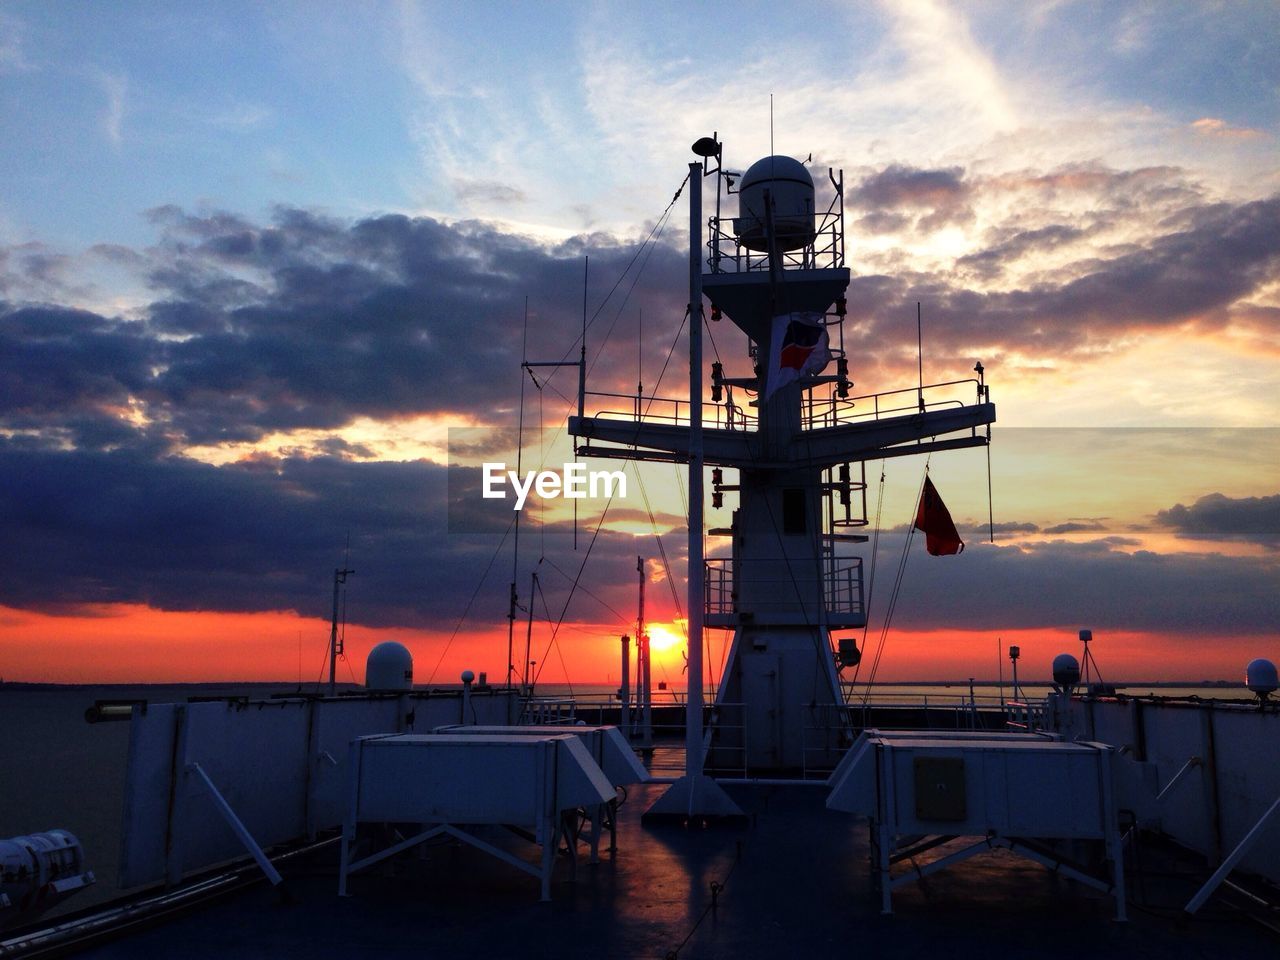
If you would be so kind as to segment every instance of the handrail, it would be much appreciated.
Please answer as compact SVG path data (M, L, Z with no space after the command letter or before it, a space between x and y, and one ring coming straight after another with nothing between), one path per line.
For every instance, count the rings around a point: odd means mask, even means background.
M835 269L844 267L843 202L838 191L827 210L821 214L815 213L812 239L799 248L779 252L784 268L815 269ZM759 272L769 270L769 255L767 251L752 250L742 243L738 236L724 228L724 224L744 219L740 217L711 217L708 221L708 265L713 274Z
M747 558L715 557L705 560L704 613L710 616L724 616L738 613L741 588L745 583L752 588L751 608L757 612L794 609L797 603L796 591L821 582L824 607L828 614L864 614L862 557L843 556L824 549L821 558L821 579L803 568L808 564L789 557L753 557ZM785 564L786 576L746 576L744 572L753 567L767 566ZM766 599L761 588L768 585L780 586L779 597Z
M986 386L975 378L960 379L845 398L833 396L819 398L807 397L802 406L802 426L806 429L824 428L946 408L963 409L967 404L962 398L927 399L927 394L971 384L975 390L976 402L984 402ZM595 412L593 416L604 419L677 425L688 425L690 401L686 398L650 396L606 392L588 391L585 396L629 401L631 409L606 409ZM703 399L704 422L725 429L752 432L759 418L747 408L731 402L716 404ZM906 403L888 402L892 398L913 394L914 402Z

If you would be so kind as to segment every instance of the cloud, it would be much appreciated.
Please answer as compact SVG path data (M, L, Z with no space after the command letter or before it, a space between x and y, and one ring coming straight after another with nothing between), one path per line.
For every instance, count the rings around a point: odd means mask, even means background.
M1204 117L1193 121L1190 125L1194 132L1201 136L1210 138L1230 140L1246 140L1262 138L1266 135L1261 131L1253 128L1233 126L1220 118L1210 117Z
M463 202L482 201L498 205L512 205L526 202L527 196L524 191L510 185L496 181L464 178L455 178L452 185L454 194Z
M1207 636L1266 633L1274 629L1275 586L1280 574L1276 561L1207 553L1162 554L1141 550L1127 551L1106 539L1081 543L1059 540L1009 546L975 543L958 558L929 558L918 544L909 562L893 625L908 629L945 629L961 622L970 630L1002 630L1090 625L1096 630L1151 631L1167 636L1196 634ZM900 534L886 543L882 536L881 547L889 557L900 553ZM873 630L881 620L885 598L880 598L881 609L873 611Z
M536 315L530 325L529 350L561 356L581 331L582 250L590 248L593 276L627 277L628 285L615 288L588 337L594 358L620 316L628 291L647 308L648 368L655 371L680 319L681 256L667 247L653 248L639 277L635 246L604 236L581 237L554 247L476 223L446 225L431 219L388 215L355 222L332 220L284 207L265 226L225 212L196 215L168 206L150 212L162 240L146 252L101 247L95 255L142 272L157 298L126 319L58 306L0 304L1 371L12 389L0 400L0 428L65 431L72 419L90 412L96 420L113 414L144 443L163 437L177 451L184 446L253 441L273 432L307 429L337 430L360 416L382 419L447 412L490 421L518 390L522 316L527 295ZM19 250L8 262L21 268L27 289L61 266L47 251ZM613 366L625 355L626 381L633 381L635 353L619 344L592 372L595 388L613 387ZM609 288L597 280L589 294L598 305ZM633 307L623 329L635 323ZM85 432L71 443L89 442Z
M849 289L850 314L863 320L854 332L866 342L860 349L875 350L880 324L914 313L915 301L925 301L931 339L938 348L965 353L986 347L1033 357L1066 360L1089 357L1149 330L1171 329L1194 321L1207 329L1220 329L1228 323L1230 309L1280 279L1280 233L1273 228L1280 219L1280 196L1242 203L1198 203L1172 211L1149 240L1111 252L1099 251L1069 263L1031 284L1010 289L980 290L942 271L914 274L905 271L855 277ZM1029 249L1025 244L1001 251L998 246L959 261L961 266L978 265L995 274ZM1073 228L1065 225L1055 233L1058 241L1065 239ZM1053 233L1025 239L1052 242Z
M1030 229L1014 229L1007 231L995 231L994 242L975 253L964 255L957 260L956 265L970 271L980 279L989 281L999 279L1008 266L1029 256L1041 254L1081 240L1088 236L1090 230L1066 224L1052 224Z
M869 215L901 216L900 210L918 212L917 228L931 230L950 223L964 222L973 218L968 202L971 187L964 179L962 168L922 169L895 164L866 176L847 196L853 207L869 210Z
M127 77L122 74L116 74L103 71L97 74L96 79L106 98L106 103L102 117L103 131L113 147L119 148L123 141L122 127L126 108L125 101L128 89Z
M1051 535L1056 535L1081 532L1094 532L1103 531L1107 528L1098 521L1069 521L1064 523L1044 528L1041 532Z
M249 131L262 126L272 119L273 113L270 108L260 104L247 102L233 104L209 114L207 122L217 128L233 131Z
M1155 515L1156 523L1188 537L1202 539L1250 540L1264 543L1274 548L1280 547L1280 494L1260 497L1232 498L1220 493L1211 493L1198 499L1189 507L1180 503Z
M985 535L992 531L996 534L1018 534L1039 532L1040 528L1037 524L1029 522L1007 521L1005 522L997 522L993 525L982 523L965 525L962 529L969 535Z
M351 563L358 572L351 589L348 616L355 623L440 629L460 616L469 597L477 594L473 623L495 624L505 617L511 543L500 535L457 536L447 533L446 468L425 462L352 462L337 456L258 459L219 467L131 450L108 453L27 449L11 441L0 441L0 512L9 548L24 557L24 576L12 580L4 595L7 606L50 611L74 611L84 604L144 603L161 610L257 611L290 610L315 618L328 616L328 575L350 539ZM583 584L617 609L631 609L636 538L602 531ZM569 543L566 526L550 526L545 535L563 566L577 564L587 553L560 553L557 545ZM544 589L557 616L568 591L548 577ZM599 614L575 604L569 621ZM500 553L503 569L480 584Z

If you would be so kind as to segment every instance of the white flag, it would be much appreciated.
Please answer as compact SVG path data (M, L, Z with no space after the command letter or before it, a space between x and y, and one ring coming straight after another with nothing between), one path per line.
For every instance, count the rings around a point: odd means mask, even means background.
M763 402L767 402L777 390L806 376L817 376L830 362L829 342L824 317L821 313L796 312L774 316L772 323L770 345Z

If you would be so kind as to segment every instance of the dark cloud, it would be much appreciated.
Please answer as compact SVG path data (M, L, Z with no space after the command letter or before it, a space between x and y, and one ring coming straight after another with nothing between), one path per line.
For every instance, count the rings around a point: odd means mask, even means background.
M1167 510L1159 511L1155 517L1157 524L1172 529L1185 536L1206 539L1252 540L1280 548L1280 495L1242 498L1231 498L1219 493L1212 493L1198 499L1189 507L1180 503Z
M73 611L88 603L142 602L163 610L295 610L307 616L327 617L331 570L342 561L348 536L355 570L347 615L353 623L449 630L470 602L469 628L505 622L512 511L504 509L489 533L450 533L447 468L425 462L355 462L340 456L278 458L265 456L217 467L131 448L108 452L42 449L5 440L0 443L0 518L12 556L21 558L21 575L2 580L0 604L21 608ZM990 547L975 536L962 556L930 558L914 543L895 624L908 629L940 629L962 622L968 630L1074 626L1167 632L1254 633L1273 629L1280 572L1275 559L1200 553L1162 555L1137 549L1131 538L1107 537L1081 543L1058 539ZM568 608L568 621L617 619L623 629L633 610L635 555L658 555L653 537L596 531L598 506L581 515L577 553L567 523L552 524L525 539L520 592L526 595L528 570L536 565L553 619L561 616L572 579L582 570L582 585L595 600L578 599ZM633 495L610 508L610 521L646 523L647 516ZM886 531L880 536L881 559L899 556L904 534ZM677 531L663 538L678 575L682 568L683 538ZM1188 525L1196 506L1164 512ZM1239 529L1239 515L1214 528ZM877 596L873 627L887 597ZM666 608L666 593L659 591L654 604ZM677 527L677 517L658 518Z
M1274 628L1280 570L1275 561L1199 553L1160 554L1142 550L1127 551L1109 538L1082 543L1058 540L1008 546L973 543L958 557L928 557L919 543L914 544L893 624L909 629L945 629L962 623L967 630L988 630L1090 626L1096 630L1152 631L1166 636L1196 634L1207 636L1271 633ZM887 557L899 555L902 535L894 535L880 547ZM884 610L873 610L873 628Z
M488 569L474 608L481 623L503 622L509 561L495 562L511 512L486 514L471 502L455 502L484 533L451 536L448 471L430 463L354 462L377 451L335 433L355 419L455 413L504 425L473 452L510 447L518 385L525 297L530 302L530 358L574 360L582 310L582 255L590 253L592 388L631 394L637 377L636 333L644 306L643 379L652 390L684 311L685 254L661 244L639 262L637 245L595 233L552 246L483 225L390 215L349 222L283 207L265 224L223 212L194 215L169 206L151 212L160 240L149 250L97 249L98 258L144 273L155 300L126 319L56 303L0 302L0 432L0 518L24 575L5 578L2 599L13 606L56 609L89 602L144 602L163 609L267 610L327 615L329 576L350 530L355 568L350 617L366 624L436 627L453 622ZM908 329L914 346L914 302L925 303L926 341L932 351L961 352L981 344L1053 359L1098 349L1147 328L1198 320L1210 324L1280 274L1280 197L1246 204L1208 204L1163 173L1131 178L1129 188L1161 214L1156 237L1141 247L1104 251L1018 290L970 291L951 275L898 271L855 276L848 291L850 352L862 363L885 362L898 347L885 330ZM929 604L903 604L903 624L1011 627L1110 621L1116 628L1253 630L1274 613L1275 564L1206 555L1126 553L1133 541L1110 537L1079 544L1055 540L992 549L975 542L959 560L913 559L906 590L931 589ZM850 194L850 217L887 226L892 219L963 221L977 188L960 171L893 167L868 176ZM1274 497L1236 501L1217 495L1158 514L1160 524L1188 536L1242 536L1278 530ZM956 269L990 271L1047 248L1070 244L1091 227L1064 220L1050 225L1011 222L990 235L988 250ZM181 458L187 445L249 440L297 428L335 432L317 442L318 456L263 454L219 468ZM589 563L587 586L619 611L633 609L635 538L604 532ZM1124 179L1104 171L1076 171L1031 186L1041 193L1094 189L1107 194L1110 217L1124 204ZM66 264L9 250L0 269L51 285ZM1001 523L998 533L1047 535L1106 529L1099 522L1072 521L1037 531L1035 524ZM575 387L567 370L550 382L540 373L541 400L562 410ZM634 496L610 518L641 525L649 519ZM742 346L723 323L713 328L728 361ZM663 392L679 393L684 363L677 357L668 370ZM568 588L559 574L545 578L554 609ZM558 562L575 571L579 556L567 548ZM667 545L678 571L679 536ZM637 261L648 268L632 289ZM595 309L621 276L606 307Z
M962 526L962 530L969 535L985 535L991 532L998 534L1012 534L1035 533L1040 531L1040 527L1034 523L1028 522L1006 521L992 524L982 523L973 523Z
M1061 224L1053 224L1037 228L1008 231L997 231L985 248L978 252L959 258L956 263L957 267L968 270L983 280L998 279L1008 265L1032 254L1054 249L1077 241L1087 236L1089 231L1079 227Z
M110 320L86 311L53 306L13 307L0 303L0 426L16 431L49 431L60 442L96 447L106 439L132 438L136 433L126 419L130 397L144 395L150 386L158 346L140 325Z
M534 310L528 337L533 359L557 359L569 352L580 331L582 250L590 250L594 278L626 277L593 324L587 340L595 355L636 279L635 246L597 235L550 247L473 222L449 226L424 218L385 216L348 224L294 209L280 209L266 228L229 214L195 216L169 206L149 213L163 238L147 255L147 280L161 296L132 321L56 306L0 305L0 376L7 389L0 398L0 428L63 430L73 418L113 416L139 442L153 440L160 429L173 446L256 440L268 432L301 428L335 429L360 416L385 418L437 412L491 413L518 391L522 317L526 295ZM680 317L681 258L674 250L654 247L632 296L646 305L650 369L660 365L662 342L672 335ZM611 388L614 354L593 371L593 387ZM97 429L72 436L72 444L101 444L109 431ZM131 402L142 405L153 427L142 431L137 415L123 416ZM603 279L593 281L588 300L599 304L607 288ZM627 367L634 371L634 351L627 347Z
M1107 528L1100 522L1090 520L1088 521L1070 521L1044 528L1041 532L1051 535L1057 535L1081 532L1096 532L1103 531Z
M348 618L353 622L382 627L451 628L474 595L469 627L504 622L511 559L510 507L492 535L450 535L446 522L446 468L425 462L354 462L336 457L262 458L218 467L179 458L156 458L133 451L99 452L33 450L0 441L0 518L12 556L22 556L22 576L4 578L0 598L3 605L58 612L98 603L144 603L161 610L208 611L294 610L306 616L327 617L331 570L343 560L349 536L351 565L357 570L349 594ZM601 532L581 582L602 601L620 610L633 610L635 553L655 550L652 539ZM543 534L559 565L574 572L585 557L598 515L583 510L579 552L573 552L570 526L554 524ZM559 617L569 586L560 577L547 575L542 584L554 614ZM567 620L598 619L601 611L574 602ZM537 559L530 548L522 565L522 578ZM666 545L673 558L679 556L678 541Z
M952 223L965 222L973 218L969 202L971 186L965 181L963 168L924 169L894 164L866 177L848 193L849 203L856 209L869 211L864 220L872 230L894 229L887 224L901 221L907 213L914 214L918 229L931 230Z
M965 288L945 275L894 274L856 277L849 287L849 314L858 321L845 336L857 339L862 355L872 357L905 345L884 334L904 327L902 317L914 317L916 302L923 302L928 345L946 354L996 345L998 350L1020 352L1032 357L1063 359L1089 354L1146 330L1174 327L1192 321L1214 328L1226 324L1230 308L1280 277L1280 200L1279 196L1241 204L1210 204L1183 210L1167 231L1139 248L1074 263L1063 269L1060 281L1048 278L1034 286L1008 290L981 291ZM994 257L987 266L998 270L1001 261Z

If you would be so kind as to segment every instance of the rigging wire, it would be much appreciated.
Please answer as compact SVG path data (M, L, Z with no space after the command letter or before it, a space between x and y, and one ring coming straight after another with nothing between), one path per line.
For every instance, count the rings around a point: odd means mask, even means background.
M899 561L876 652L871 668L862 702L863 710L867 707L881 659L884 651L898 601L910 552L910 548L916 532L915 520L923 494L925 480L928 476L930 454L926 462L901 557Z
M651 255L654 247L670 217L670 213L682 194L691 174L687 172L668 204L651 229L647 237L640 245L596 311L584 326L583 333L593 325L598 317L632 268L644 254L644 259L632 282L628 295L633 290ZM515 522L514 517L511 525L510 523L502 539L491 558L457 622L427 682L431 683L444 658L470 612L490 570L504 546L507 539ZM532 370L526 367L528 373L539 392L539 439L541 459L540 468L545 467L546 457L545 420L543 407L544 387L549 385L554 373L558 368L553 368L553 372L541 384L534 375ZM545 516L540 513L539 521L542 559L546 554L546 529ZM567 360L573 349L582 339L583 334L579 334L570 344L561 361ZM552 385L552 390L569 404L568 399ZM583 568L590 555L591 549L590 545L583 561ZM581 580L582 568L581 566L578 575L575 579L575 586ZM568 413L560 426L560 430L567 426ZM321 674L317 681L317 687L322 682L323 670L322 664ZM596 532L592 539L592 547L600 528L598 524ZM608 508L607 504L601 516L601 525ZM566 612L568 603L574 592L571 588L569 597L566 601ZM607 334L601 346L601 351L608 340ZM563 623L563 612L559 621ZM597 350L597 360L600 355Z
M586 325L587 330L593 325L628 273L646 248L656 241L665 222L669 217L670 212L681 195L685 186L688 182L690 174L686 174L680 185L644 241L640 245L607 294ZM580 333L570 344L560 362L566 361L582 338Z
M593 599L617 618L618 625L629 625L631 619L623 615L605 600L585 587L579 584L579 589L589 597ZM567 580L572 582L572 577L549 558L543 558L549 567Z
M878 556L878 550L881 531L883 501L886 481L886 461L882 459L880 463L881 469L872 544L868 588L863 611L869 614L873 599ZM870 621L869 616L863 628L862 645L862 653L866 652ZM861 657L855 668L854 676L849 683L856 686L862 663Z
M428 686L433 680L453 642L465 621L491 570L499 554L502 550L511 532L515 522L513 517L477 583L442 652L426 682Z
M569 690L569 695L573 697L573 688L568 669L564 657L563 650L556 637L556 633L553 633L552 641L561 663L565 679L565 683ZM550 611L540 579L536 583L538 593L542 601L546 621L550 624Z
M602 511L601 516L582 560L559 617L554 627L547 647L534 678L535 686L545 665L546 654L550 651L551 644L555 642L559 629L563 623L569 607L598 538L613 499L612 495Z
M627 294L615 315L614 320L596 352L587 373L593 368L604 350L631 293L647 265L650 257L666 226L673 205L679 197L688 178L688 173L671 202L663 212L645 240L624 269L611 289L585 326L589 329L603 311L621 283L643 252L644 256L629 288ZM577 402L567 397L550 382L561 367L553 367L543 384L564 401L570 410L558 425L552 439L553 444L558 440L560 432L566 428L572 410ZM563 364L579 340L575 339L560 361ZM545 455L540 467L545 466Z
M615 494L611 494L602 511L600 518L566 599L564 606L554 628L546 651L550 651L550 644L554 642L564 620L573 597L581 581L582 576L614 499ZM674 352L684 325L683 320L680 329L677 333L662 369L664 374ZM655 393L650 398L649 407L646 407L646 413L656 398L656 392L661 382L662 374L660 373L658 383L654 386ZM541 672L541 666L534 678L535 685ZM540 663L545 666L545 653ZM663 551L664 565L666 564L665 551ZM659 546L662 550L660 539Z

